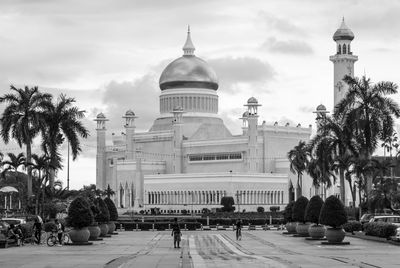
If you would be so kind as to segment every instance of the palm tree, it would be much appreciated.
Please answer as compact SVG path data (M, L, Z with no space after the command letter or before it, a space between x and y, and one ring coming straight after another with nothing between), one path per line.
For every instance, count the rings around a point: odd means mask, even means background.
M73 106L76 100L72 98L68 98L62 93L55 104L48 105L46 110L45 117L46 124L42 132L42 147L45 153L49 155L51 159L51 163L53 167L61 168L61 156L59 150L65 139L68 140L72 152L73 160L75 160L82 149L81 148L79 137L87 138L89 134L88 130L85 128L80 120L84 117L84 111L79 110L77 106ZM54 185L55 169L53 169L50 174L50 187L52 188Z
M307 149L306 142L302 141L299 141L299 144L294 147L293 149L288 152L288 158L290 162L290 171L294 174L298 173L297 174L298 178L297 183L296 198L302 196L302 176L304 171L306 170L308 162L308 153Z
M21 148L23 144L26 146L26 159L28 163L30 163L32 154L31 149L33 139L38 135L40 129L44 122L43 111L45 107L51 98L51 94L42 94L37 87L30 88L25 85L25 89L17 88L11 85L10 89L13 92L3 95L0 99L0 103L6 103L8 104L3 112L0 122L2 128L0 133L5 143L7 144L11 138L17 141L17 142ZM31 167L28 165L27 193L29 198L32 194L32 176Z
M378 144L378 140L389 136L393 133L394 117L400 117L400 109L397 103L386 95L397 94L397 85L391 82L380 82L372 85L371 81L364 76L360 79L349 76L345 76L343 80L349 85L348 91L343 99L339 102L335 108L335 113L344 117L347 125L352 127L355 131L354 134L360 146L360 157L369 161ZM367 197L372 188L372 177L367 175L366 187Z
M6 160L2 162L3 166L6 166L5 170L4 168L1 174L3 178L5 177L7 173L11 173L16 177L17 177L19 172L18 169L22 166L24 170L27 165L26 163L26 159L23 153L18 153L20 154L16 155L12 153L7 153L9 160Z
M41 193L42 195L42 207L43 209L45 190L46 184L48 180L49 176L49 172L51 168L52 169L57 168L51 164L51 160L50 157L45 154L39 156L33 153L32 158L35 162L31 164L34 171L35 170L36 170L38 174L37 179L36 200L35 212L38 216L39 212L39 203Z

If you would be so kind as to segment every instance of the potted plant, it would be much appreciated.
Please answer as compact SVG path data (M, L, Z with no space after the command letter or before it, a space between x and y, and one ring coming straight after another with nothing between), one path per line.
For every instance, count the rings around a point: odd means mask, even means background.
M99 210L99 212L96 216L96 220L99 224L100 231L101 231L100 235L101 237L105 237L108 233L108 227L107 223L108 223L110 219L110 215L106 204L105 204L104 200L99 197L96 200L97 206Z
M68 225L73 228L69 234L71 239L73 243L87 243L90 235L88 227L93 221L93 215L90 209L88 201L82 197L76 197L71 203L68 210L68 214L67 221Z
M285 208L284 213L284 219L286 223L286 229L289 234L295 234L296 232L296 225L298 225L294 222L292 217L293 211L292 211L295 201L290 201Z
M110 220L108 224L109 229L108 234L112 234L114 233L116 228L115 221L119 220L118 219L118 212L116 207L113 201L108 197L107 196L104 200L105 203L108 209L110 216Z
M293 209L292 216L293 220L297 222L296 231L299 236L308 236L308 229L310 224L306 223L305 216L305 210L307 206L308 202L307 198L303 196L300 196L296 201L293 207Z
M347 221L347 216L345 211L344 206L340 200L336 196L331 195L331 196L327 198L324 204L321 209L319 220L320 223L331 227L326 230L326 237L329 243L341 243L345 236L345 232L342 227Z
M310 236L314 239L320 239L324 238L326 229L325 226L319 224L319 217L321 209L324 203L324 202L319 195L314 195L310 200L306 208L305 213L305 220L306 222L310 222L312 223L309 227L308 231Z

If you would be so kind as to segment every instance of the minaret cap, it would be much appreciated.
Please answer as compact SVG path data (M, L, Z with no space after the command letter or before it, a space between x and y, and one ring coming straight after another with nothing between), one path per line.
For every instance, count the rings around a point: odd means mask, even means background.
M333 40L335 41L342 40L348 40L352 41L354 39L354 35L353 33L348 27L345 23L344 18L343 16L341 26L337 29L333 36Z
M195 48L191 39L190 30L190 25L188 25L188 27L187 38L185 43L183 47L184 55L185 56L193 56L194 54Z

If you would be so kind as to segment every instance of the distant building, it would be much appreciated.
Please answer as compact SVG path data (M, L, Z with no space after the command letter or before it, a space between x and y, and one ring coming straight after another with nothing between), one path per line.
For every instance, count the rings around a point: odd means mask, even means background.
M159 208L161 212L179 212L183 210L199 212L204 208L210 209L220 207L220 201L223 196L233 196L237 210L255 211L260 205L268 211L270 206L280 206L282 210L289 200L295 200L297 176L290 172L287 154L300 140L309 141L311 133L311 125L307 127L273 124L258 123L258 109L261 105L256 98L250 97L244 105L244 112L240 119L243 123L243 133L239 135L232 135L218 115L218 78L213 69L203 60L194 55L195 48L188 30L183 56L170 63L162 72L159 82L161 93L159 99L160 114L148 132L139 133L135 132L135 121L137 117L131 109L124 114L126 134L121 136L113 136L113 146L106 146L106 117L101 112L97 117L97 163L96 184L98 188L106 189L108 185L116 192L115 201L118 207L138 211ZM335 75L345 67L340 61L343 56L341 52L330 58L335 64ZM303 194L307 196L316 194L308 179L304 179Z

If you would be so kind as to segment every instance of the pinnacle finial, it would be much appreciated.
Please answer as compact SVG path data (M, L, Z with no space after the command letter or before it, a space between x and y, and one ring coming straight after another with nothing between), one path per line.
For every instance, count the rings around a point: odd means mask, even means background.
M190 29L190 25L188 25L188 27L187 38L183 48L184 54L184 56L193 56L194 54L195 48L192 42L191 38Z

